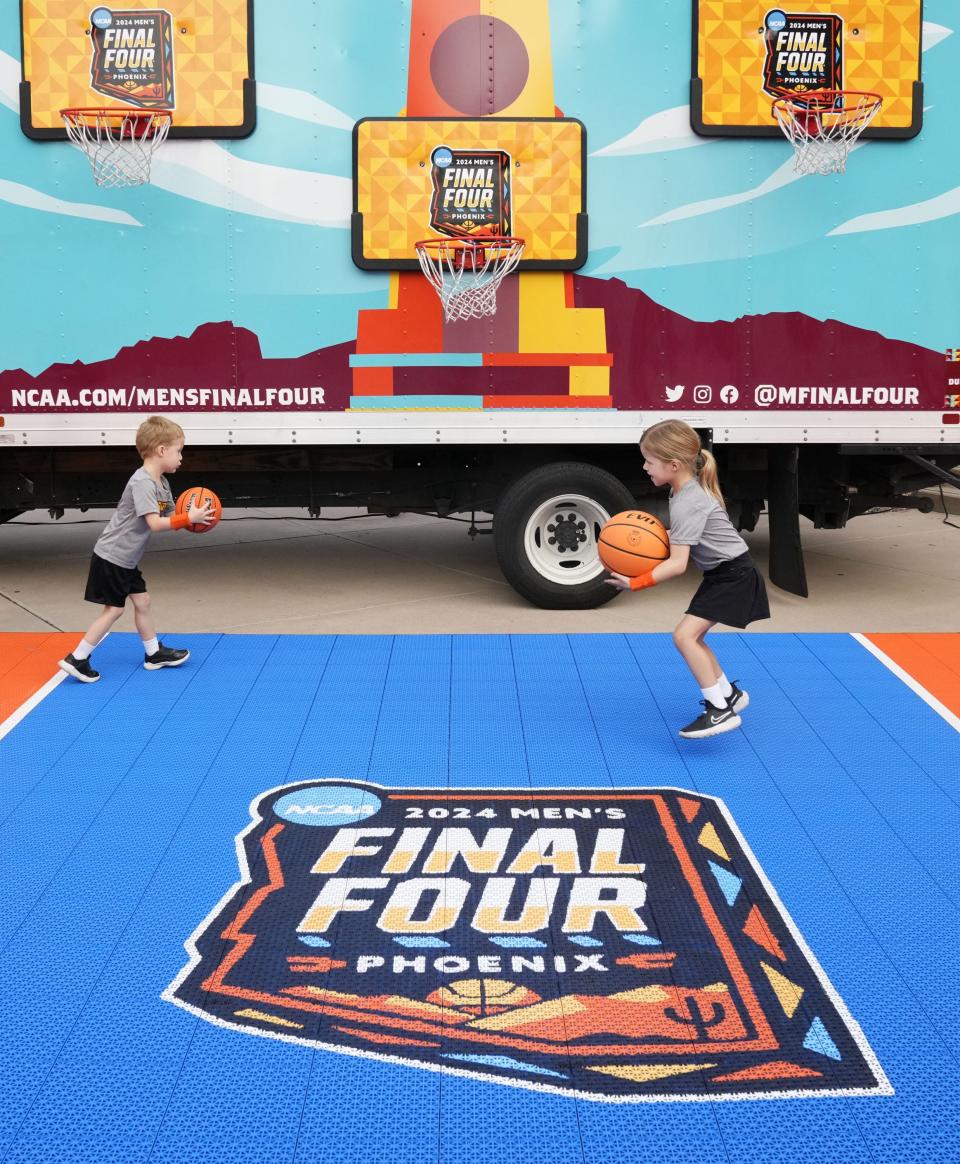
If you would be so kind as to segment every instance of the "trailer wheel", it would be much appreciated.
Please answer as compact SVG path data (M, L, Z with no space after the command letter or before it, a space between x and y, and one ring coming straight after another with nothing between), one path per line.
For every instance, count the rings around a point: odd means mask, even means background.
M618 593L604 582L605 572L597 553L597 535L610 515L633 506L634 498L615 476L593 465L569 461L538 467L512 483L498 501L494 517L494 542L498 561L505 578L519 594L535 605L547 609L591 609L608 601Z

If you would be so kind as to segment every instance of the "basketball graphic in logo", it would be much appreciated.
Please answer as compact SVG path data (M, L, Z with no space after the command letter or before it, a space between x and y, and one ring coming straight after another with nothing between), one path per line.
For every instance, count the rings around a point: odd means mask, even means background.
M442 987L428 996L427 1001L437 1005L454 1007L462 1011L482 1016L503 1012L519 1006L525 1006L541 1001L540 996L522 985L497 979L478 978L456 981Z

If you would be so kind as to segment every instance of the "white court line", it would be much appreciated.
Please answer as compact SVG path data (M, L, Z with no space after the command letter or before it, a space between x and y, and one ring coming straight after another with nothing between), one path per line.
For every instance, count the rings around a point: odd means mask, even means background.
M909 687L940 716L957 731L960 732L960 718L953 712L938 700L915 679L861 633L853 632L852 636L894 674Z
M5 720L0 725L0 739L4 738L18 724L64 680L68 677L65 672L59 671L36 692L23 703Z

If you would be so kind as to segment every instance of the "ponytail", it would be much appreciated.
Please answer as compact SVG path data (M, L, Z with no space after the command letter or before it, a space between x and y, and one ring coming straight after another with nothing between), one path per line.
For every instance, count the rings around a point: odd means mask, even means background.
M701 449L697 459L697 478L701 486L717 500L719 504L725 508L725 502L719 484L716 458L709 449Z
M686 465L696 477L699 484L725 508L725 504L718 480L717 462L711 451L702 447L698 434L692 427L680 420L671 419L656 423L644 432L640 441L641 446L658 458L665 461L676 460Z

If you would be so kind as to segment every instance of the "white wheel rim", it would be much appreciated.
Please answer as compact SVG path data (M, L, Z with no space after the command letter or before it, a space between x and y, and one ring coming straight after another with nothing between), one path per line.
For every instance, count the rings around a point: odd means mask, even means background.
M600 576L605 571L597 553L597 534L611 515L593 499L582 495L563 494L543 502L530 517L524 530L524 550L528 560L542 577L556 584L570 586L582 585Z

